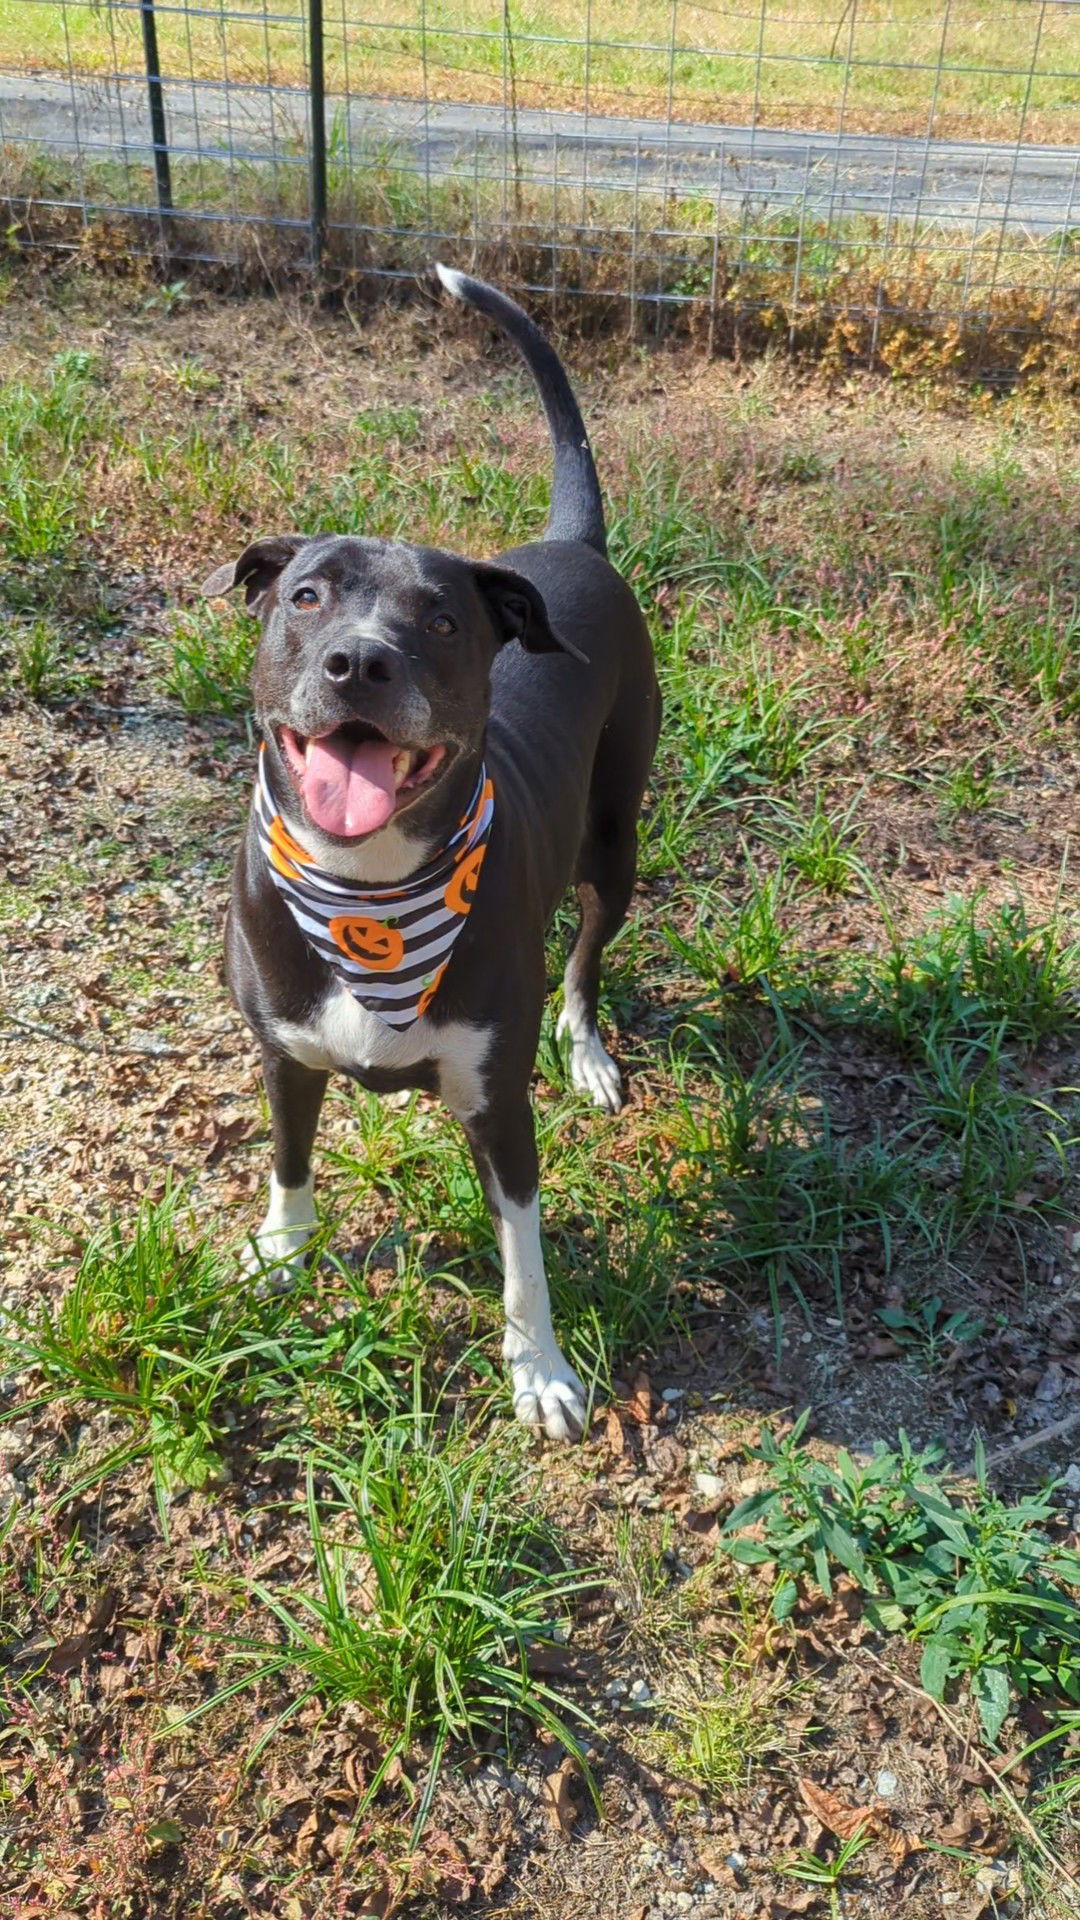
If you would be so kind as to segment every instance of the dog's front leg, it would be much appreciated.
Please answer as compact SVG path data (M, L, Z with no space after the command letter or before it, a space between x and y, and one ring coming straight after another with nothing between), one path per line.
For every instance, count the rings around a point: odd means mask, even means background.
M329 1075L325 1071L314 1070L265 1046L262 1051L264 1081L270 1108L274 1150L267 1214L251 1242L246 1265L250 1271L276 1270L287 1274L317 1228L310 1157Z
M505 1321L503 1356L511 1372L515 1414L525 1424L542 1427L549 1438L562 1441L581 1435L586 1421L586 1396L581 1381L561 1352L553 1329L540 1233L537 1155L533 1117L526 1097L519 1103L461 1116L492 1216L503 1264Z

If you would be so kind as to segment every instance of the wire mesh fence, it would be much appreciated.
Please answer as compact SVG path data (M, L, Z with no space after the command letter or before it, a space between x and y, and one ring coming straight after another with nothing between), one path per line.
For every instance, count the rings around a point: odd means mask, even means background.
M839 325L848 351L873 359L937 332L969 363L978 343L1016 341L1015 360L1035 331L1076 306L1080 252L1080 3L1076 0L738 0L314 0L232 0L202 6L171 0L0 0L0 148L12 233L20 245L152 254L179 272L198 264L272 273L286 267L405 278L441 253L561 303L581 296L642 326L671 324L799 339Z

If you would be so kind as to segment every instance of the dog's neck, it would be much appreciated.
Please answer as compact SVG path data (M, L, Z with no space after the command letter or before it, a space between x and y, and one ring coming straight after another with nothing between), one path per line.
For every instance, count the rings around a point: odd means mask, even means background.
M400 822L393 818L384 828L347 847L317 831L308 821L298 818L296 807L282 808L279 786L270 769L270 790L293 836L324 874L361 886L381 886L402 883L431 861L446 846L475 790L483 751L461 756L455 766L438 783L437 789L414 804Z

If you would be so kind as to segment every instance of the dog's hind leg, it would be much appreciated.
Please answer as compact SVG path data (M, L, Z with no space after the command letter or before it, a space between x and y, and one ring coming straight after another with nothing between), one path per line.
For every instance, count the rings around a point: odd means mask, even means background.
M563 1006L556 1033L571 1040L570 1072L573 1085L599 1107L616 1114L624 1102L619 1068L604 1047L597 1026L601 957L626 919L636 879L638 818L659 731L660 701L650 657L646 658L645 687L635 682L613 711L598 748L592 774L588 816L574 876L580 909L579 931L565 968ZM642 626L641 633L646 651L649 645Z
M503 1102L481 1114L460 1115L487 1199L503 1263L505 1319L503 1356L510 1371L516 1417L525 1424L541 1427L550 1439L563 1440L579 1437L586 1422L586 1394L581 1382L559 1348L552 1324L540 1231L537 1154L533 1116L525 1095L519 1101Z
M310 1158L329 1074L305 1066L267 1047L262 1050L264 1079L271 1115L274 1149L268 1208L265 1218L250 1243L245 1263L249 1272L287 1273L317 1229Z
M597 1016L602 952L625 921L633 890L636 870L636 811L629 815L602 810L594 806L577 866L577 890L580 912L579 930L564 973L564 1001L557 1028L559 1036L568 1035L571 1041L570 1072L573 1085L600 1108L616 1114L624 1103L620 1070L604 1047L597 1027Z

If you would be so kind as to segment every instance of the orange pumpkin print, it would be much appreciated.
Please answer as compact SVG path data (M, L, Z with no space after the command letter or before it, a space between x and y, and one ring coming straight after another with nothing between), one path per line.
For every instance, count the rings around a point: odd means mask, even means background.
M436 994L445 973L448 962L444 962L437 971L430 983L421 995L417 1004L416 1017L420 1018L425 1014Z
M310 863L311 857L287 830L280 816L275 816L271 823L269 834L270 859L275 867L285 878L297 880L300 876L298 868Z
M405 943L398 928L380 920L351 916L338 916L329 921L329 933L332 940L346 956L365 968L377 972L390 971L399 966L405 954Z
M454 913L464 915L468 913L475 894L487 846L480 844L463 858L453 873L444 893L444 904Z

